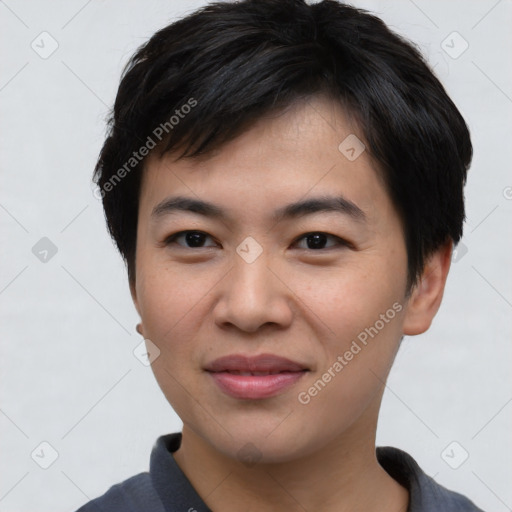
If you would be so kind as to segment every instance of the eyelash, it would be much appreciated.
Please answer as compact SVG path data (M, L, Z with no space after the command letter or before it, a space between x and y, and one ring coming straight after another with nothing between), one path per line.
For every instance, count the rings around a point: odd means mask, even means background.
M296 238L293 243L294 244L307 237L313 235L323 235L336 241L338 247L352 247L352 244L345 240L337 236L327 233L319 231L314 231L305 233ZM173 234L166 238L163 245L167 246L175 243L176 239L180 237L189 233L194 233L204 235L213 239L210 235L204 232L196 230L185 230ZM336 246L324 248L316 249L301 248L304 250L318 252L336 248ZM201 247L193 247L179 246L185 249L202 249L211 247L213 246Z

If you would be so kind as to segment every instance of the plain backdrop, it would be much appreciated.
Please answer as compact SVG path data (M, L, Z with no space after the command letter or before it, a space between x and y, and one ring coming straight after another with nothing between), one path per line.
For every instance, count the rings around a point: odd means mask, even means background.
M124 266L106 231L101 205L94 195L90 176L105 134L105 119L116 92L122 68L135 49L162 26L206 3L198 1L0 0L0 111L1 127L0 150L1 181L0 194L1 257L0 272L1 341L0 472L0 512L37 510L41 512L72 511L118 482L148 468L151 448L159 435L180 430L181 422L164 398L151 373L132 353L142 340L134 329L138 319L130 298ZM512 380L510 372L512 319L511 221L512 199L511 150L512 76L510 56L512 49L512 2L508 0L396 1L361 0L353 3L380 15L394 30L418 43L470 126L475 154L466 189L467 215L464 238L452 266L441 309L428 333L404 341L388 382L378 430L378 444L400 447L413 455L424 470L444 485L467 495L483 510L498 512L512 510Z

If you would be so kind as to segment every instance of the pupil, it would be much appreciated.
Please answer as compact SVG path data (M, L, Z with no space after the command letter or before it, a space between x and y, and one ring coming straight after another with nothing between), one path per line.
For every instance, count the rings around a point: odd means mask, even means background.
M319 248L323 248L325 245L326 240L326 236L323 234L311 234L313 235L308 235L307 240L308 238L308 244L309 248L314 248L318 249Z
M186 233L186 240L189 245L193 247L200 247L204 240L203 241L204 234L196 232Z

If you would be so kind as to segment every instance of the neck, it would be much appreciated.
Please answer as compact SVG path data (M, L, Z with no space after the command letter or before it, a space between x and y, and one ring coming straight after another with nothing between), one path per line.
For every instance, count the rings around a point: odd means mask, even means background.
M216 450L184 424L182 435L182 444L174 454L175 461L211 510L229 512L243 510L255 510L262 512L281 510L297 511L312 510L320 512L406 512L409 498L407 490L398 484L378 463L375 453L375 439L376 421L365 428L364 421L358 421L348 431L313 453L288 462L276 463L258 463L253 466L248 466Z

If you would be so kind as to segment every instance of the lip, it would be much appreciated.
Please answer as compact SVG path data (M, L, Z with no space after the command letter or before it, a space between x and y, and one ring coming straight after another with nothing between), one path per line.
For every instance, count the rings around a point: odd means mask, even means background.
M308 370L305 366L292 360L271 354L261 354L257 356L247 356L236 354L220 358L207 365L205 369L211 376L216 385L225 393L235 398L242 399L263 399L278 395L301 379Z

